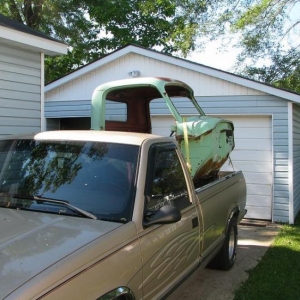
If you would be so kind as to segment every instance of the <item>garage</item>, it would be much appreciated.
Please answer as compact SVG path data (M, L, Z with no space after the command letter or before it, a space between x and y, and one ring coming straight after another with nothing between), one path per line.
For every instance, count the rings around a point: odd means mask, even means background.
M270 116L217 116L231 120L235 126L235 148L231 155L231 159L235 170L242 170L244 174L247 184L247 206L248 212L246 218L272 220L272 175L273 171L272 156L272 125ZM170 127L174 122L172 117L168 116L152 116L152 129L153 133L167 136L170 135ZM232 166L228 163L224 163L222 170L232 170Z
M195 97L204 111L208 115L224 117L233 121L235 125L235 136L236 146L231 157L236 170L241 169L245 175L248 189L247 207L248 211L247 218L270 220L274 222L288 223L293 224L295 217L300 210L300 95L292 92L279 89L263 83L172 56L134 45L128 45L49 84L45 88L44 115L47 130L58 129L88 129L91 112L91 99L94 89L101 84L110 81L132 77L132 73L144 77L160 77L177 79L183 81L193 88ZM151 114L153 118L153 132L168 136L172 122L170 111L159 104L154 105ZM190 107L186 107L186 114L191 115ZM226 163L222 168L231 168Z

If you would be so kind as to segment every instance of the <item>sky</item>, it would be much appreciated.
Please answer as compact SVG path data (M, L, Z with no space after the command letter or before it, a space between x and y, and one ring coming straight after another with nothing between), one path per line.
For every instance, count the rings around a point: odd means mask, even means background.
M205 51L201 52L194 52L189 55L186 59L208 66L226 71L233 72L233 67L235 63L236 58L241 50L236 49L230 45L227 45L227 51L219 51L218 49L222 42L217 40L213 42L207 42ZM289 20L286 20L286 29L299 20L300 2L292 6L289 12ZM288 48L288 44L298 44L300 31L299 26L292 30L285 41L284 39L282 44L286 44ZM232 39L232 43L237 41L237 37ZM270 62L266 60L266 61L261 62L267 64Z
M220 43L218 40L213 42L207 42L205 51L201 52L196 51L188 55L186 59L208 66L226 71L230 71L233 67L236 60L237 55L239 54L239 50L230 46L226 51L222 51L218 50Z

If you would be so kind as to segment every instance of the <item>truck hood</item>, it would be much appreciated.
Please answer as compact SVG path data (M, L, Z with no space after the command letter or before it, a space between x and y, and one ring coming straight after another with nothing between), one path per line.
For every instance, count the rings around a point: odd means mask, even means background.
M123 224L102 221L57 215L27 211L23 211L1 208L0 209L0 299L4 298L27 281L55 263L96 239L104 235Z

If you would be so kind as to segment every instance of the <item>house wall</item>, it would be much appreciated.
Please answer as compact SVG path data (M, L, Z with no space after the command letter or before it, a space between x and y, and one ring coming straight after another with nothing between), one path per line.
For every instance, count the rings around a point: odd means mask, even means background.
M204 111L208 114L212 114L261 115L272 115L273 137L273 212L273 216L272 220L276 222L289 222L289 183L288 160L289 151L288 144L288 110L287 101L284 99L268 95L270 96L253 96L217 97L199 97L197 98Z
M293 104L293 197L294 199L293 204L294 216L295 218L300 210L300 106L297 104Z
M234 134L235 146L233 151L230 155L230 161L225 162L221 169L223 171L242 170L246 180L247 192L247 200L246 207L247 211L246 218L268 220L272 220L273 196L273 178L272 123L272 119L270 115L218 115L220 117L232 121L234 125ZM170 136L171 125L175 123L173 116L152 116L152 133L161 135Z
M195 97L206 114L211 115L238 115L268 115L272 117L273 137L273 156L272 158L274 167L273 174L269 174L271 186L273 183L273 221L289 222L289 201L288 156L288 125L287 100L268 95L232 95L230 96L207 96ZM47 101L45 104L45 118L79 117L89 117L91 107L90 100L80 101ZM153 106L151 112L154 115L170 115L169 110L160 106ZM107 107L108 113L114 113L113 108L108 105ZM247 176L257 176L257 174L250 174Z
M178 65L174 65L161 61L140 55L131 53L105 65L100 68L64 84L46 93L45 98L46 101L71 101L91 100L92 94L95 88L101 84L109 81L129 78L128 72L135 70L139 70L142 76L155 76L172 78L184 81L193 88L195 95L201 96L242 95L265 95L265 93L233 83L184 68Z
M289 144L289 110L288 105L289 101L272 95L199 72L180 65L180 60L174 64L135 53L130 53L102 65L97 69L79 76L45 93L45 118L57 118L80 117L90 117L90 102L94 89L102 83L114 80L129 78L128 72L139 69L141 76L150 76L169 77L183 81L189 84L193 89L201 107L207 115L236 116L270 116L272 129L271 147L273 151L271 161L273 167L270 174L272 189L272 221L289 222L291 218L291 204L295 213L300 210L300 171L300 138L297 133L300 126L300 116L299 107L294 107L293 113L294 141L293 147L294 151L293 159L294 163L293 178L294 182L293 189L293 196L290 192L289 163L289 155L292 151ZM170 115L169 110L157 107L152 110L152 115ZM115 114L113 108L108 105L106 109Z
M8 45L0 44L0 137L3 137L7 135L25 133L39 131L41 128L41 70L41 62L40 53L32 53L15 48L13 48Z

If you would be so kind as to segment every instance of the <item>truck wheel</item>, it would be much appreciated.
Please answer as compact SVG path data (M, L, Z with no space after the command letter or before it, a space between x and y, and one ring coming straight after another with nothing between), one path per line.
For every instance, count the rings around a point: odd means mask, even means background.
M232 218L229 223L225 239L222 247L219 252L212 260L208 265L209 268L212 268L222 270L228 270L234 265L236 257L237 243L237 222L235 218Z

